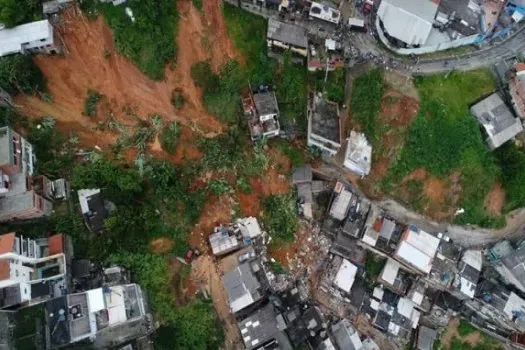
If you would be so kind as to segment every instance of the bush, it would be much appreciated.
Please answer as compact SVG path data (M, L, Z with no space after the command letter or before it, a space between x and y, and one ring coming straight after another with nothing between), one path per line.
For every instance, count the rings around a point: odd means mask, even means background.
M230 191L231 187L226 181L218 179L220 180L211 180L207 185L207 189L217 196L219 196Z
M11 27L25 23L39 20L43 18L41 1L37 0L0 0L0 23L4 24L7 27Z
M174 39L178 20L175 0L128 0L125 6L114 6L110 3L99 6L108 24L113 31L116 47L123 55L131 59L148 77L158 80L163 78L165 65L174 58L176 51ZM124 11L127 7L131 9L135 18L134 23Z
M180 137L180 125L176 122L172 122L164 128L160 134L159 139L162 149L171 154L175 154L176 146Z
M296 211L295 197L290 194L285 195L274 195L264 198L263 203L262 201L264 211L263 220L264 225L276 245L290 242L294 240L296 231L298 227L298 221Z
M505 210L509 211L517 208L525 206L525 151L517 147L514 144L508 143L497 150L495 154L498 159L502 172L502 179L506 194L506 205Z
M41 71L34 63L30 55L11 55L9 56L0 57L0 87L10 94L14 95L18 93L32 94L33 95L39 92L45 92L45 78Z
M200 61L192 65L190 72L192 78L195 83L198 87L202 88L205 93L213 92L217 87L218 83L218 78L212 70L210 65L208 61Z
M381 70L377 68L371 70L367 73L357 78L353 84L350 109L352 113L352 119L358 122L365 133L371 138L376 138L377 117L380 111L381 105L381 99L383 95L383 78Z
M376 255L371 253L367 253L366 258L365 265L365 269L369 279L373 281L375 281L379 276L385 264L386 260L382 258L377 257Z
M197 9L202 12L203 8L203 5L202 0L193 0L193 6Z
M171 102L172 104L176 109L180 109L184 107L186 101L182 92L180 89L174 89L172 92Z
M84 115L92 117L97 115L97 107L102 98L102 93L101 95L98 91L92 90L88 90L86 98L84 104Z

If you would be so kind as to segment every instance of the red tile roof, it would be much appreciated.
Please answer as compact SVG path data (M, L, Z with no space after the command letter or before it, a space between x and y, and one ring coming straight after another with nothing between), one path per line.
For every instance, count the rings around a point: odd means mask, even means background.
M523 63L519 62L521 63L516 63L514 67L518 73L519 72L525 70L525 63Z
M9 253L9 252L13 252L15 247L15 234L13 231L12 233L8 233L0 236L0 254Z
M10 275L10 269L9 260L0 260L0 281L7 279L9 279Z
M53 255L57 254L65 252L64 251L64 238L63 234L59 233L49 237L48 240L49 255Z

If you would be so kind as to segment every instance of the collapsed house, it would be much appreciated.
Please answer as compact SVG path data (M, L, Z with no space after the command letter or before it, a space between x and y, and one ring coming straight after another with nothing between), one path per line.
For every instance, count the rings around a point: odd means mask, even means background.
M81 189L77 191L81 212L84 218L85 224L89 231L96 233L102 233L105 228L104 220L109 217L110 212L107 207L108 207L104 200L100 189Z
M318 71L333 71L337 69L344 68L345 62L342 45L338 42L332 39L326 39L321 42L315 41L311 41L308 48L307 67L308 70L313 72Z
M222 256L240 249L245 246L251 244L254 239L262 235L262 231L257 219L254 217L248 217L236 219L234 223L220 225L214 228L214 233L209 236L209 240L212 252L216 256Z
M372 147L364 134L356 132L352 130L350 136L347 140L347 146L343 165L349 170L362 177L366 176L370 173L372 157Z
M487 136L487 142L491 150L494 150L515 137L515 136L523 131L523 127L520 119L516 118L512 113L498 93L494 93L470 107L471 112L477 119L483 128Z
M276 97L275 92L270 90L266 87L262 87L254 92L250 91L244 94L242 100L242 105L245 118L246 117L252 141L257 141L262 139L266 139L278 136L280 132L280 127L279 120L280 114Z

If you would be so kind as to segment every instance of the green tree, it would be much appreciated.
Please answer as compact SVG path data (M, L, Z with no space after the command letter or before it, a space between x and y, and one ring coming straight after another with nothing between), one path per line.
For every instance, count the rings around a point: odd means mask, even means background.
M38 92L43 92L45 89L45 78L41 71L33 62L31 56L27 55L11 55L0 58L0 87L9 93L14 95L18 93L35 94Z
M298 226L298 221L296 213L295 198L290 194L285 195L271 195L263 200L263 205L264 211L263 222L268 232L275 241L275 244L279 244L289 242L293 240Z
M0 23L2 23L8 27L12 27L23 23L33 21L42 18L42 9L40 0L0 0Z

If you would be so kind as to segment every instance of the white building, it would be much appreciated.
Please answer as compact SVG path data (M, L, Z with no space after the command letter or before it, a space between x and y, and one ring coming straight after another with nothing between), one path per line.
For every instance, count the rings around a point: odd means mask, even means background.
M377 14L383 25L384 29L388 35L409 45L424 45L429 37L438 8L438 2L427 0L413 1L415 0L382 0L378 10Z
M340 265L337 273L333 282L336 287L342 290L347 293L349 293L353 285L357 271L357 267L346 259L342 259L342 261Z
M431 271L433 260L436 254L440 240L436 237L422 230L420 230L413 226L409 226L402 236L399 244L394 255L394 258L418 272L427 274Z
M459 263L459 271L454 282L454 287L459 290L463 298L467 298L471 299L474 298L476 287L480 277L482 268L482 263L483 259L481 250L466 250L463 255Z
M309 16L311 19L314 18L329 22L335 24L339 24L341 17L341 12L327 5L318 3L316 2L312 2L310 7Z
M344 166L351 171L362 177L363 177L369 174L371 169L372 153L372 147L364 134L356 132L352 130L347 141L347 146L344 161Z
M62 296L62 289L66 287L65 279L66 273L65 238L62 234L53 235L48 239L39 239L35 240L11 233L0 235L0 309L38 301L55 296Z
M41 52L48 53L58 53L58 48L55 44L53 27L47 19L39 21L23 24L12 28L8 28L0 30L0 57L13 54L22 53L37 53Z

